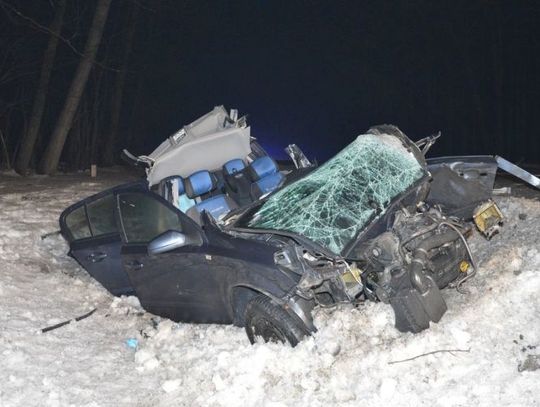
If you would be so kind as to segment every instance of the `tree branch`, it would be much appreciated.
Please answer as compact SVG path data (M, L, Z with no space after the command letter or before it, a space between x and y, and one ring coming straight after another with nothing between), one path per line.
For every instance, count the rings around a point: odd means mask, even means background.
M468 349L449 349L437 350L425 353L409 358L401 360L393 361L388 362L388 364L395 364L414 360L421 357L438 353L449 353L453 356L456 356L452 353L455 352L459 352L468 353L470 352L470 348Z
M49 29L49 28L41 24L30 17L25 15L13 6L3 0L0 0L0 5L19 16L20 18L29 22L37 29L42 32L47 33L57 38L64 43L77 55L84 58L84 54L77 49L71 42L70 40ZM103 64L93 59L92 63L104 69L116 72L121 72L121 70Z

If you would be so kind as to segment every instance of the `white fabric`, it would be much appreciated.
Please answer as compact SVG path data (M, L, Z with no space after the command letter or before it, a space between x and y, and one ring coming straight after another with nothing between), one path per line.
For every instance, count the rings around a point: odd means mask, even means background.
M148 155L152 160L156 160L167 152L174 149L179 145L185 144L197 138L222 131L231 127L231 124L227 122L228 115L226 109L222 106L217 106L210 112L191 123L185 126L160 144L152 153Z
M202 170L214 171L221 168L223 164L232 159L238 158L245 159L251 152L250 144L251 140L250 135L250 128L239 128L233 127L217 133L204 136L200 135L177 145L160 155L148 172L147 176L150 186L159 183L163 178L174 175L179 175L185 178L197 171Z

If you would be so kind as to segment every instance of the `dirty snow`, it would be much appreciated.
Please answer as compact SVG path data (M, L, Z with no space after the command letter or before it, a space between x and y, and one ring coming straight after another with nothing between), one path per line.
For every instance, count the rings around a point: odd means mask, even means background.
M242 329L229 326L179 324L144 313L136 298L113 298L66 254L67 246L59 235L42 240L39 235L56 230L58 215L68 205L90 194L123 181L125 174L115 170L103 172L96 181L83 174L22 178L12 174L0 174L0 406L257 406L332 405L355 406L365 402L372 406L387 405L420 406L531 406L540 404L540 201L521 198L498 197L498 201L507 219L502 232L489 243L476 234L471 241L480 265L478 276L464 286L471 293L462 295L453 290L444 290L449 310L440 323L420 334L402 334L394 329L392 310L384 304L367 303L357 308L346 306L317 312L316 321L320 331L294 349L275 344L250 345ZM41 328L84 314L94 308L98 309L91 317L44 334L40 333ZM388 364L424 353L444 349L471 350L467 352L438 353L402 363Z

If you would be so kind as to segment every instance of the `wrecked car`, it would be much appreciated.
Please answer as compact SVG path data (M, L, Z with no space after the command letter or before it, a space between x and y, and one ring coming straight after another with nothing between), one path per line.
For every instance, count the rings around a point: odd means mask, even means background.
M441 319L447 309L441 290L446 287L458 288L477 271L466 240L475 224L489 238L498 231L503 217L491 197L498 160L492 157L449 157L427 162L424 155L437 136L413 142L395 126L384 125L371 128L320 167L312 164L295 144L286 148L293 164L281 168L252 137L246 120L219 107L166 140L151 155L136 157L125 151L126 159L146 169L147 179L109 189L66 208L60 218L61 233L70 242L70 254L98 281L114 295L135 294L147 311L176 321L231 324L245 328L249 340L282 341L295 345L305 336L316 331L311 313L315 307L372 300L390 304L395 314L395 327L402 332L420 332Z

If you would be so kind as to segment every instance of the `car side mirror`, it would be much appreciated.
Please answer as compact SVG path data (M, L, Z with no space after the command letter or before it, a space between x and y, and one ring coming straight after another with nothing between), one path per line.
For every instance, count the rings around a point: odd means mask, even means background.
M148 245L148 254L153 255L162 253L170 251L191 244L191 239L183 233L174 230L170 230L161 234L153 239Z

